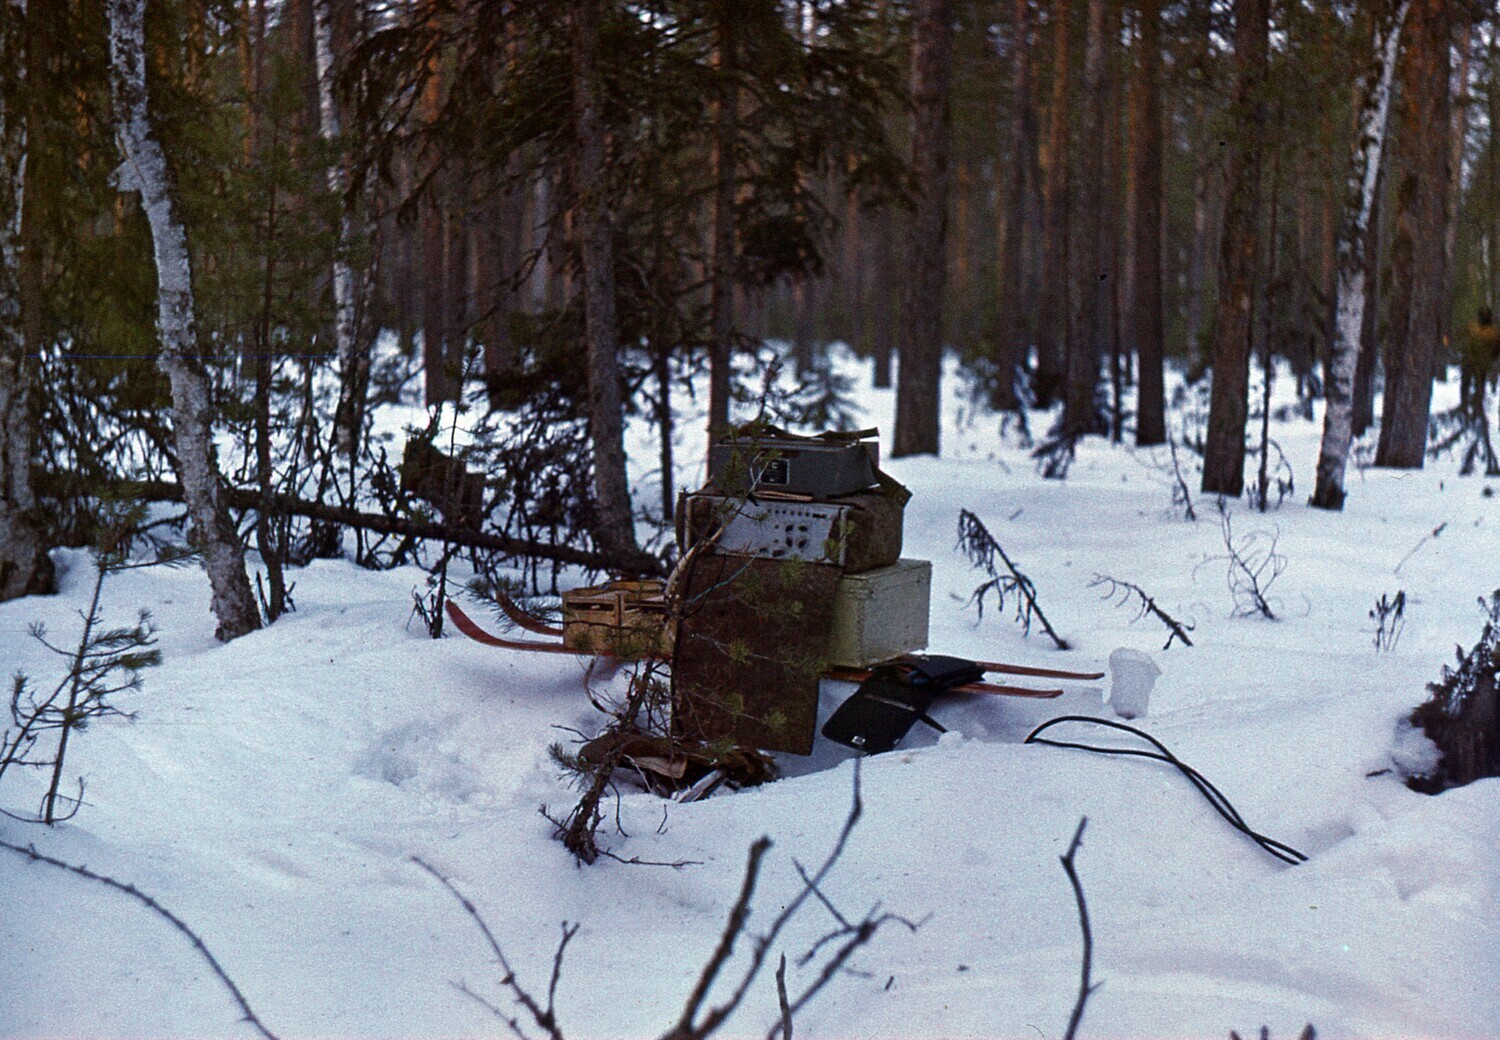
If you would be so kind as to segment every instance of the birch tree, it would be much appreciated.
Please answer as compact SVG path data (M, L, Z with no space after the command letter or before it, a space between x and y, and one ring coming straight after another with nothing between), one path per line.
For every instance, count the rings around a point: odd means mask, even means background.
M33 457L32 389L33 375L22 324L20 254L27 146L23 99L26 81L24 44L26 0L0 0L0 601L52 590L53 568L35 515L36 503L30 477Z
M1374 206L1379 171L1387 131L1392 82L1402 30L1413 0L1387 0L1376 25L1373 44L1374 60L1367 74L1360 109L1359 128L1350 163L1345 210L1338 249L1336 318L1326 397L1325 421L1311 506L1334 510L1342 509L1345 497L1344 482L1353 424L1353 386L1365 308L1368 265L1366 230Z
M346 256L353 238L353 224L345 197L348 186L348 173L343 158L333 158L327 170L328 189L340 202L340 224L331 278L335 309L334 336L340 374L340 394L335 419L336 446L348 459L352 468L358 458L365 400L369 379L369 357L360 340L355 292L355 276ZM314 0L313 12L316 41L316 72L318 85L320 134L327 141L336 141L341 133L341 121L334 92L334 49L333 0Z
M145 0L107 0L115 132L122 160L116 175L120 191L139 194L151 233L157 279L157 320L160 349L158 365L170 383L175 463L191 524L191 536L200 549L212 590L212 609L219 623L215 636L224 642L259 628L259 611L246 575L243 548L225 502L223 482L214 452L209 382L199 362L190 258L185 228L179 212L172 170L152 126L146 83Z

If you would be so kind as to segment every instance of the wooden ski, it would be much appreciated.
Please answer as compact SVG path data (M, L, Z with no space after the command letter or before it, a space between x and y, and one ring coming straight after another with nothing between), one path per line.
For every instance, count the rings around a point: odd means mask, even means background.
M1045 678L1053 678L1080 681L1093 681L1105 678L1106 672L1080 672L1015 665L996 662L976 661L975 663L986 671L1006 674Z
M486 645L509 649L584 656L604 657L613 659L612 655L584 652L566 646L561 642L547 642L531 640L510 639L496 635L484 629L468 615L451 598L445 602L446 613L457 629L471 639Z
M506 617L519 627L537 634L559 637L563 636L563 628L549 624L526 611L504 593L497 590L494 594L494 600Z
M480 626L455 602L450 599L444 603L448 616L458 630L470 638L485 645L509 649L619 660L611 655L581 651L566 646L560 642L511 639L495 635ZM1060 697L1064 691L1060 689L1038 689L980 682L953 687L951 692L987 694L1041 698ZM824 674L830 680L858 683L870 677L868 669L834 668ZM981 661L980 666L987 671L1001 671Z

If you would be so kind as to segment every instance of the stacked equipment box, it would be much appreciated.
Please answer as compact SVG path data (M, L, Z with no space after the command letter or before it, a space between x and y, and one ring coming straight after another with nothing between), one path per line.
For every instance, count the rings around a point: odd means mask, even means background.
M879 471L874 431L804 439L765 427L743 430L712 447L715 478L702 491L686 496L679 513L679 538L684 548L683 617L673 653L673 721L679 737L809 754L815 733L819 677L828 666L862 667L926 647L931 564L900 558L906 489Z

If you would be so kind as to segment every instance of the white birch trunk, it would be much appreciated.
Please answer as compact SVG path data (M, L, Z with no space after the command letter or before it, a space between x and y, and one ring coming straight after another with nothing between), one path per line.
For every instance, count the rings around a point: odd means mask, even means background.
M0 602L33 593L52 591L53 570L35 514L36 505L30 474L33 457L33 424L31 420L32 364L27 360L20 291L21 237L27 151L25 115L6 103L16 93L9 89L0 96ZM11 87L24 89L26 57L22 48L26 11L25 0L0 0L0 52Z
M1383 12L1376 25L1374 47L1376 59L1361 108L1358 135L1352 157L1348 185L1349 196L1339 248L1335 332L1326 397L1325 419L1312 506L1335 510L1342 509L1345 497L1344 482L1353 428L1353 387L1360 349L1361 331L1365 307L1368 259L1365 255L1366 231L1374 205L1379 171L1388 123L1392 82L1402 31L1412 0L1401 0L1393 12Z
M144 25L145 0L108 0L111 73L116 137L123 161L116 174L119 191L139 193L151 232L157 278L158 331L161 343L158 365L170 382L177 470L192 527L191 534L202 553L212 592L212 607L219 624L216 637L225 641L259 628L259 610L246 577L243 549L226 507L212 439L212 414L208 381L198 361L190 258L185 228L178 213L171 169L151 126L146 85Z
M330 163L327 173L328 188L340 201L341 217L331 277L335 308L334 337L340 369L341 385L336 424L337 449L349 458L352 466L359 449L359 435L363 420L363 391L367 360L361 354L358 336L354 275L344 255L353 236L350 216L343 200L349 182L342 159ZM313 5L316 43L316 69L319 99L320 133L326 142L335 140L342 131L333 91L333 33L330 7L334 0L315 0Z

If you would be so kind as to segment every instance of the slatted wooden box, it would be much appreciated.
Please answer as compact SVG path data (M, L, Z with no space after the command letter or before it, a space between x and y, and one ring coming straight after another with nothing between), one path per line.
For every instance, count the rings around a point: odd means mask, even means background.
M597 586L571 590L563 593L564 645L581 652L606 653L625 658L671 655L672 631L668 624L662 581L620 581Z

